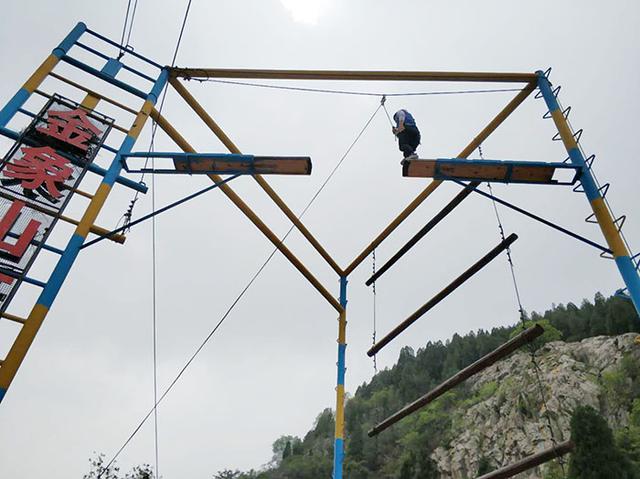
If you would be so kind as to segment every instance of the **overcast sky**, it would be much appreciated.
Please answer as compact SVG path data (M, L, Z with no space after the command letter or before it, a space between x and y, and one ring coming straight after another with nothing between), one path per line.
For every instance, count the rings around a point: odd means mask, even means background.
M633 245L640 242L637 145L640 4L632 0L555 2L469 1L446 2L355 0L238 0L231 2L194 0L177 61L180 66L274 68L438 70L531 72L553 66L552 83L562 85L561 102L572 107L572 125L585 130L581 141L586 151L599 155L594 167L600 181L613 183L608 196L617 214L629 214L624 228ZM125 246L103 242L82 252L0 408L0 478L81 478L93 450L112 456L152 404L151 227L148 223L132 230ZM334 406L337 321L333 308L278 253L159 409L160 472L164 478L209 478L218 469L259 467L271 458L271 443L282 434L304 435L321 409ZM164 389L273 249L270 243L220 192L215 191L157 218L158 368L160 390ZM189 82L187 86L245 153L311 155L314 173L309 177L267 178L296 213L301 211L378 105L380 98L269 90L244 86ZM346 266L394 216L409 203L428 181L402 178L397 146L381 111L303 220L341 266ZM384 334L500 241L491 202L474 194L378 282L378 336ZM520 234L513 251L525 309L543 311L555 304L612 294L623 285L613 263L599 258L597 251L501 208L506 231ZM26 1L4 3L0 23L0 58L3 62L0 101L5 103L78 20L110 38L119 40L127 1ZM379 353L378 367L391 367L403 345L415 347L477 329L513 324L518 318L507 262L502 256ZM389 110L405 107L413 113L423 134L421 157L454 157L515 94L501 93L389 98ZM485 158L561 161L566 157L560 143L551 141L554 130L543 103L531 97L484 145ZM351 393L374 374L366 354L373 332L372 293L364 284L372 268L370 257L350 276L346 390ZM582 221L590 213L586 199L565 187L496 185L495 193L602 243L598 228ZM187 1L139 0L130 42L136 50L163 64L170 63ZM377 251L379 267L458 191L456 185L444 184ZM200 152L226 151L172 90L162 112ZM416 92L504 87L492 84L280 82L287 85L336 88L378 92ZM250 177L231 184L281 237L290 225ZM155 202L162 206L210 183L205 177L157 177ZM338 277L297 233L286 242L332 292L338 293ZM124 451L119 461L124 468L153 460L153 427L149 422ZM101 226L115 227L134 193L118 185L98 219ZM25 288L9 311L26 316L38 292ZM6 355L18 325L0 323L0 356ZM81 100L81 93L50 79L41 88ZM31 275L46 280L55 258L44 254ZM133 118L101 104L97 108L128 128ZM56 71L99 88L100 84L62 64ZM51 241L62 248L72 229L61 224ZM101 90L137 108L141 102L111 88ZM134 217L151 210L151 194L138 200ZM178 150L159 132L155 142L157 150ZM78 218L87 202L79 197L67 211ZM148 149L148 127L136 148ZM23 128L27 119L18 115L10 127ZM27 106L38 111L43 100L34 97ZM116 147L123 137L115 131L108 142ZM106 167L111 157L104 152L96 161ZM82 188L93 191L98 181L94 176ZM12 143L0 138L2 154ZM73 51L75 57L90 60L82 51Z

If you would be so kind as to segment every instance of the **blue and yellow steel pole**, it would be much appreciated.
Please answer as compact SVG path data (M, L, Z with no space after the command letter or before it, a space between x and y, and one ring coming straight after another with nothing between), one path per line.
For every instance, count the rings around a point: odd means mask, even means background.
M168 71L163 69L135 119L102 181L44 288L19 333L0 369L0 403L3 398L17 371L55 299L77 256L79 251L107 198L122 168L121 156L130 153L160 94L167 83L168 77Z
M581 182L596 219L611 250L618 268L638 314L640 314L640 277L628 250L608 207L579 147L572 131L566 119L552 90L550 82L542 71L537 71L538 83L539 88L570 158L571 163L582 168Z
M0 111L0 127L5 127L17 112L23 105L62 58L87 29L85 23L78 23L74 28L35 71L19 90Z
M334 462L333 475L333 479L342 479L343 475L344 449L344 433L345 429L344 422L345 384L345 373L346 369L345 365L346 355L346 327L347 285L348 281L347 276L340 277L340 304L342 307L339 317L338 352L337 373L336 402L335 427Z

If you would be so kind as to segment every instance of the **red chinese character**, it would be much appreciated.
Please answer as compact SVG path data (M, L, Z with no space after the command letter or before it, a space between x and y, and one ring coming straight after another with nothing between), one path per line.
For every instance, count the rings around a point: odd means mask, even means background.
M48 111L48 124L44 127L38 127L37 131L61 140L82 150L87 151L89 146L88 143L93 137L100 134L101 130L90 121L85 110L79 108L71 111Z
M7 163L3 174L8 178L22 179L21 186L26 189L30 190L34 190L44 185L45 188L50 195L55 198L60 198L61 194L56 184L62 183L71 177L73 171L69 164L68 160L58 154L50 147L23 147L21 149L24 154L22 158L17 159L12 163Z
M2 273L0 273L0 283L7 283L5 284L11 285L15 280L16 279L12 277Z
M0 222L0 250L5 252L17 259L20 260L31 242L37 233L42 223L33 219L29 221L24 230L17 239L15 243L9 243L4 239L14 226L20 215L22 210L25 206L24 202L15 199L12 204Z

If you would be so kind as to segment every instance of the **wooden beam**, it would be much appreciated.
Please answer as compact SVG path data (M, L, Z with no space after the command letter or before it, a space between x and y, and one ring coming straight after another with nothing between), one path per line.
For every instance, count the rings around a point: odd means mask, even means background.
M459 193L444 207L423 227L380 268L365 282L368 287L390 268L429 232L438 224L480 184L480 182L472 182Z
M427 312L438 304L454 291L498 256L501 252L510 247L511 244L517 240L518 236L512 232L506 239L502 241L490 251L465 271L442 290L397 326L379 341L372 346L367 353L368 356L372 357L380 350Z
M376 435L410 414L422 408L467 379L483 370L509 355L523 345L532 341L543 334L544 330L540 325L536 324L516 336L501 346L460 371L423 396L403 408L375 426L373 429L368 432L369 438Z
M513 464L478 477L477 479L503 479L510 478L520 473L528 470L562 456L573 451L574 447L574 443L570 440L568 440L548 449L527 457Z

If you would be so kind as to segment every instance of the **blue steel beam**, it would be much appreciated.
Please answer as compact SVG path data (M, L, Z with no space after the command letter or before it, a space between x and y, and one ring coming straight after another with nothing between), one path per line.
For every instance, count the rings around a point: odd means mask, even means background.
M89 34L105 42L122 50L135 57L140 59L153 66L159 69L163 69L163 66L157 63L142 55L137 53L131 49L116 42L92 30L87 28L86 31Z
M109 83L142 99L146 99L147 95L142 91L124 82L111 77L111 76L74 58L67 55L64 55L61 59L62 61L101 79Z
M561 109L548 79L542 71L537 71L538 84L541 94L544 99L568 153L571 163L583 169L583 173L581 179L582 187L609 247L613 252L614 259L638 314L640 315L640 277L618 228L595 180L578 145L575 137Z
M76 45L80 48L85 50L105 60L109 61L114 59L103 53L85 44L80 42L76 42ZM122 68L152 83L155 82L155 79L129 66L125 64L120 62Z

